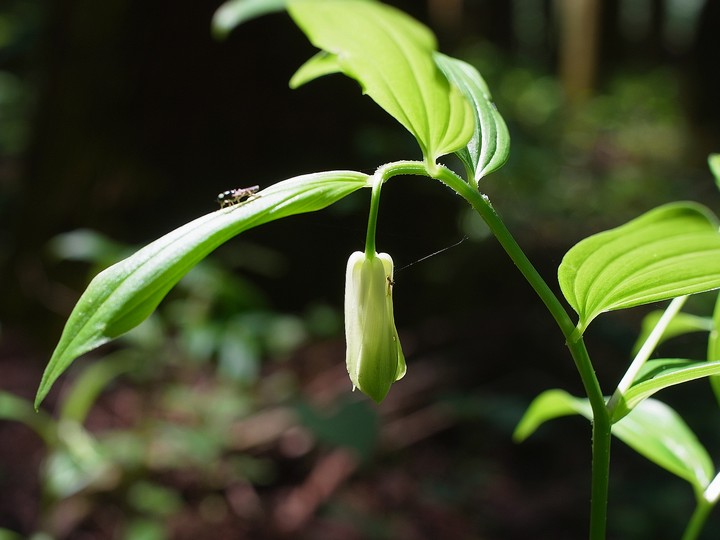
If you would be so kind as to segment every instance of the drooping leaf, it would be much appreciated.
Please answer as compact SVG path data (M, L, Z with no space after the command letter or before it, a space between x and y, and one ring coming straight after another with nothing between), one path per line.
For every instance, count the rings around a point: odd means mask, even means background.
M478 71L471 65L467 63L440 53L436 53L435 58L438 65L450 81L459 88L474 107L475 117L475 130L472 137L466 147L456 152L458 156L472 173L476 182L483 177L500 168L508 159L510 147L510 137L506 124L494 104L487 85Z
M712 320L707 317L703 317L687 313L681 312L674 316L663 333L658 343L659 344L675 337L695 332L710 332L712 329ZM634 354L638 351L655 327L664 312L658 310L650 313L644 317L640 333L633 349Z
M701 492L708 484L714 473L713 463L706 450L684 421L672 408L660 401L650 398L641 402L626 416L612 426L612 433L637 452L656 464L690 483L697 492Z
M223 38L227 36L233 28L247 21L261 16L267 14L284 10L288 0L229 0L221 5L216 11L212 20L212 30L214 35L219 38Z
M684 202L661 206L617 228L594 235L576 244L564 257L558 272L559 283L566 299L579 315L579 329L583 330L600 313L720 288L720 238L716 217L702 205Z
M513 434L513 439L517 442L522 442L535 432L539 426L548 421L556 418L578 414L590 419L592 418L592 410L588 400L575 397L560 389L551 389L540 394L533 400L518 424Z
M720 361L714 362L700 362L678 359L655 359L647 362L638 377L639 381L633 384L621 397L613 413L613 420L617 421L636 407L641 402L657 392L666 388L701 378L720 374Z
M372 0L288 0L288 11L313 44L330 55L320 60L317 56L302 68L303 74L294 78L294 85L310 80L309 73L319 75L339 71L359 82L364 92L415 136L426 159L434 161L440 156L459 150L465 146L473 134L474 118L470 105L462 93L444 77L433 59L437 41L428 28L397 9ZM332 69L318 69L319 61L326 68L331 61Z
M290 87L294 89L299 87L317 78L328 75L342 72L337 56L324 51L320 51L303 64L295 73L290 80Z
M714 474L712 460L703 446L681 417L672 408L657 400L650 398L641 402L626 416L612 425L612 434L639 453L659 466L688 481L698 493L702 492ZM544 392L535 398L518 425L513 436L516 441L521 441L528 437L545 421L567 415L579 414L591 421L592 411L587 399L575 397L562 390L555 389Z
M296 214L320 210L368 184L368 175L353 171L332 171L305 175L280 182L260 192L251 200L207 214L181 227L157 240L97 275L80 298L67 322L60 340L46 368L36 396L37 407L59 375L79 356L115 338L136 326L149 316L169 290L196 264L223 243L243 231L273 220Z

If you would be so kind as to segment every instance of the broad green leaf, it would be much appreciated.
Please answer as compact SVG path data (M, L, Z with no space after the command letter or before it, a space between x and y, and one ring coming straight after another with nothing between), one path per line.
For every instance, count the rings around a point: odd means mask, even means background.
M712 319L682 312L675 315L668 325L658 343L661 343L675 337L694 332L710 332L712 329ZM641 347L655 327L664 311L656 310L645 316L642 322L641 331L632 352L636 353Z
M662 389L701 378L720 374L720 361L714 362L697 362L679 359L658 359L647 362L638 376L639 382L635 383L624 393L613 412L613 420L616 421L624 416L641 402Z
M715 178L716 184L720 189L720 154L711 154L708 158L708 163L711 171Z
M169 290L196 264L223 243L243 231L274 220L296 214L320 210L353 192L368 185L368 175L352 171L332 171L301 176L280 182L262 191L249 201L218 210L194 220L157 240L97 275L80 298L65 326L63 333L46 369L36 396L36 407L41 402L58 376L79 356L115 338L136 326L149 316Z
M582 332L593 319L601 313L720 288L720 237L717 220L707 208L699 204L684 202L661 206L617 228L594 235L576 244L564 257L558 272L559 283L566 299L579 315L578 327Z
M436 52L435 58L438 65L450 81L460 89L473 106L475 114L475 130L467 146L456 153L474 177L476 182L504 165L509 155L510 147L510 137L506 124L494 104L487 85L478 71L468 63Z
M612 426L612 434L642 455L659 466L688 481L698 493L702 492L714 474L712 462L707 452L694 434L683 420L672 408L657 400L650 398L641 402L626 416ZM531 404L515 430L514 437L515 441L522 441L532 434L543 422L554 418L575 414L579 414L592 421L592 411L587 399L574 397L562 390L554 389L540 394Z
M261 16L267 14L284 10L288 0L229 0L221 5L216 11L212 20L212 26L213 34L219 38L223 38L227 36L233 28L247 21Z
M711 459L706 450L684 421L672 408L660 401L650 398L639 403L629 414L613 425L612 433L637 452L656 464L690 483L697 492L702 492L714 474L714 467Z
M437 47L435 38L428 28L397 9L372 0L288 0L288 12L313 44L331 56L322 62L332 62L333 70L318 69L318 58L311 59L311 67L318 75L338 71L358 81L369 96L415 136L425 157L434 163L437 158L465 147L473 134L474 116L469 103L461 92L447 80L434 61L433 54ZM294 79L294 84L309 81L307 64L302 69L305 73Z

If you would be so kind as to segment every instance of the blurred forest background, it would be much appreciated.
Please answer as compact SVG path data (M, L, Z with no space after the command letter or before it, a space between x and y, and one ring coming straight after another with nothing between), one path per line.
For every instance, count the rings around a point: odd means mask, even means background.
M519 446L511 441L512 430L531 398L546 388L561 387L580 396L582 389L560 332L493 239L458 200L438 183L418 178L395 178L384 191L377 241L396 261L395 311L409 372L379 407L351 390L344 365L341 311L345 262L351 252L363 248L369 196L365 190L318 214L298 216L251 230L225 245L180 283L151 319L119 341L77 362L36 415L26 409L75 300L96 272L183 223L215 209L217 192L322 170L352 169L370 172L385 161L420 158L413 139L345 78L334 75L292 92L287 80L314 50L284 13L241 25L226 40L213 39L209 23L220 2L109 0L3 0L0 4L0 402L0 504L0 537L91 539L472 539L583 538L586 533L590 474L589 426L583 419L559 419ZM436 31L442 51L472 62L483 74L511 131L511 158L502 170L483 180L482 187L552 288L562 253L582 238L670 200L695 199L720 212L720 197L707 169L707 153L720 151L720 3L714 0L391 0ZM691 488L616 442L613 447L609 538L678 539L693 508ZM627 363L643 309L601 317L588 334L588 345L606 392L613 388ZM715 456L720 456L719 415L706 382L698 382L660 396L681 410ZM703 339L683 338L677 349L703 356ZM427 260L410 264L467 236L468 240ZM717 514L707 527L707 539L720 527ZM695 307L707 310L710 301L699 297Z

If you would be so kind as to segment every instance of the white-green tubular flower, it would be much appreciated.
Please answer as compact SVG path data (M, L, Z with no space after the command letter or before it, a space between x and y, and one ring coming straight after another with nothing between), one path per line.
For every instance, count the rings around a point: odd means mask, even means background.
M355 252L350 257L347 265L345 295L345 327L347 347L346 359L348 372L353 385L378 403L384 399L393 383L403 377L406 371L406 365L394 320L392 299L393 273L393 262L389 254L383 253L368 256L362 252Z

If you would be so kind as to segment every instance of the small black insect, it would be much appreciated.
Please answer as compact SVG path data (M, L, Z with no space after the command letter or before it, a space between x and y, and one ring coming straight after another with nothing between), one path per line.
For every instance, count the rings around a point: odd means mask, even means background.
M248 187L228 190L218 194L217 201L220 205L221 208L234 205L239 203L246 199L252 198L259 190L259 185Z

